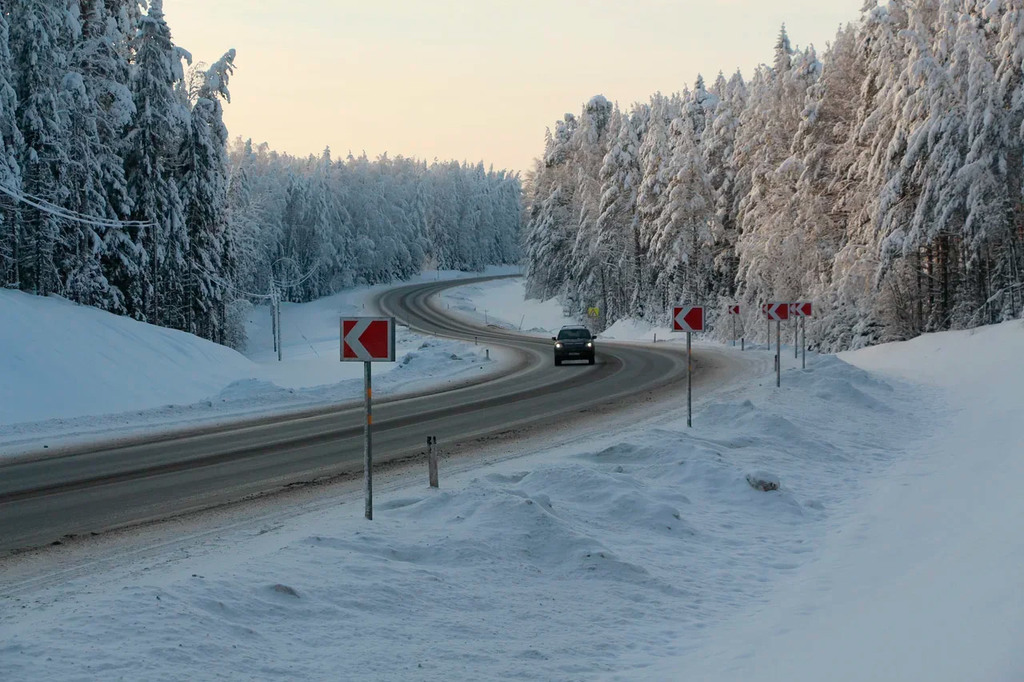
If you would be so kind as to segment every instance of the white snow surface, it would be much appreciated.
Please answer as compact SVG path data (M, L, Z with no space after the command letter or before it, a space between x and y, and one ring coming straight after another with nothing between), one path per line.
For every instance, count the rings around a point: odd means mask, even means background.
M539 336L552 336L564 325L586 324L588 320L576 318L555 299L545 301L525 300L525 282L521 279L508 279L463 286L445 292L441 297L450 311L489 324ZM685 336L671 333L669 328L650 324L643 321L628 319L618 321L600 333L599 339L622 341L661 341L684 340Z
M810 355L803 371L783 352L782 389L775 389L769 352L703 348L734 357L749 369L738 381L698 396L693 429L685 428L685 403L675 399L578 430L492 445L478 460L443 458L440 491L426 487L426 476L398 474L375 485L375 521L364 521L358 481L311 492L297 500L256 503L240 511L189 518L7 559L0 566L0 679L525 680L1017 680L1024 679L1023 498L1018 489L1024 466L1019 416L1024 413L1024 325L1018 322L967 332L950 332L834 357ZM525 328L547 331L560 321L537 310ZM468 308L492 305L491 294L456 292ZM514 325L530 315L508 302L498 319ZM747 477L779 483L779 490L764 492L748 483Z
M274 352L268 307L253 307L247 327L248 346L244 354L179 331L154 326L53 297L42 297L0 289L0 456L57 445L303 409L357 398L362 390L362 364L339 362L339 318L343 315L373 315L366 302L385 287L361 287L309 303L282 305L282 363ZM421 337L400 326L397 335L397 363L374 363L375 391L380 395L421 390L498 369L500 353L488 364L484 348L460 342ZM478 277L479 273L426 272L417 281ZM486 274L511 274L514 268L490 268Z

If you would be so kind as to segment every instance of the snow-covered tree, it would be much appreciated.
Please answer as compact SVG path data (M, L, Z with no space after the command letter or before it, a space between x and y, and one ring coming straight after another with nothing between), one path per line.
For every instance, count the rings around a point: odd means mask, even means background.
M180 319L180 310L163 310L163 298L170 294L166 289L176 287L179 306L182 300L180 275L187 272L188 242L184 213L174 169L177 165L179 148L189 126L187 103L178 94L176 86L184 77L182 62L185 53L174 45L162 10L163 0L152 0L147 15L141 18L139 32L134 41L135 61L131 84L136 116L128 132L125 165L127 183L132 206L131 219L151 224L134 235L137 246L146 253L146 278L142 281L118 282L122 289L133 291L128 297L130 314L159 324L173 317Z
M18 154L23 142L16 118L17 102L9 39L9 27L7 13L0 11L0 185L11 192L20 192L21 182ZM20 288L20 245L23 240L20 220L16 213L16 204L7 193L0 196L0 282L0 286Z

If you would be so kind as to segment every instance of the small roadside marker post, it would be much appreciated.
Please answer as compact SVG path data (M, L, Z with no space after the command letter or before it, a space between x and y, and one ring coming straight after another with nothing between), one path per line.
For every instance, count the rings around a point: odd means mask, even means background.
M395 358L395 319L391 317L375 318L365 317L340 318L341 348L340 357L341 361L355 361L364 363L364 401L365 407L364 440L364 515L367 520L372 520L372 383L371 366L373 362L393 362Z
M429 486L435 488L439 488L438 473L438 457L436 448L437 436L427 436L428 456L428 468Z
M703 331L704 325L704 309L700 306L675 306L672 311L673 325L673 331L685 331L687 344L687 426L692 428L692 376L691 333Z

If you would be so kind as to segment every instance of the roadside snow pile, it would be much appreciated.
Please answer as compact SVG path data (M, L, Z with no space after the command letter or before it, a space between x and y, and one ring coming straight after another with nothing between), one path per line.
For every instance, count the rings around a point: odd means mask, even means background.
M377 493L373 523L361 519L362 499L354 494L230 539L218 533L219 551L178 549L173 557L152 557L154 571L136 561L116 576L64 582L46 595L35 594L31 617L14 607L0 610L0 678L60 679L139 674L138 660L146 660L145 676L186 678L337 679L339 662L360 679L515 679L574 680L621 672L708 642L704 632L753 604L779 607L773 585L809 562L830 528L847 517L869 480L893 464L896 448L915 429L914 397L832 357L804 371L788 372L781 391L766 377L726 389L696 415L690 430L681 411L586 442L567 441L549 450L446 476L442 465L442 491L419 487ZM763 492L748 485L747 473L768 469L782 482L777 490ZM679 675L648 675L631 670L626 678L668 679ZM827 403L814 393L828 389Z
M841 355L848 369L814 380L814 393L834 407L835 416L874 412L882 422L876 432L864 421L861 451L846 450L833 456L886 460L900 452L900 462L864 487L862 499L832 524L817 558L777 586L771 607L746 610L710 629L701 645L681 641L687 655L649 666L650 660L636 661L643 677L787 682L864 680L1005 681L1024 679L1024 592L1022 588L1024 499L1019 488L1024 476L1024 431L1019 427L1024 410L1024 323L1016 321L974 330L926 335L905 343L884 345ZM880 380L887 377L922 383L911 403L888 397ZM904 421L907 409L916 410L926 420L913 438L897 437L891 426ZM855 366L871 371L880 381L855 387L848 382ZM640 674L634 669L620 679L635 679Z
M451 313L459 313L474 321L542 336L551 336L564 325L579 324L576 320L565 315L562 306L554 298L546 301L525 300L525 283L522 277L468 285L447 290L440 295L441 302Z
M189 404L213 395L229 383L253 376L253 363L235 351L179 331L161 328L66 301L58 297L42 297L0 288L0 425L54 418L145 409L169 403Z
M273 349L268 307L253 308L249 314L247 356L186 333L150 325L54 297L41 297L0 289L0 455L58 445L308 408L357 399L362 392L362 364L339 362L339 318L343 315L372 315L368 301L387 286L358 288L308 303L282 305L282 363ZM397 363L378 363L374 368L375 391L382 396L474 379L497 368L501 362L487 362L485 348L459 342L427 338L400 326L396 336ZM465 277L471 274L446 272L424 274L417 281ZM509 268L493 268L493 274L504 274Z
M624 319L616 322L603 332L600 333L600 338L611 340L653 341L656 336L659 341L681 340L685 341L685 335L673 334L670 328L658 326L634 319Z

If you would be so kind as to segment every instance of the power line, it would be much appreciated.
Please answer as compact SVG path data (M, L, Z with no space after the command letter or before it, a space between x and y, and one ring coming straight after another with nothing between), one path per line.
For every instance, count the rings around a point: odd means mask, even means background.
M19 202L26 204L36 209L60 218L96 227L117 229L127 227L156 227L157 223L148 221L120 220L113 220L93 217L60 207L45 200L10 188L0 183L0 192Z

